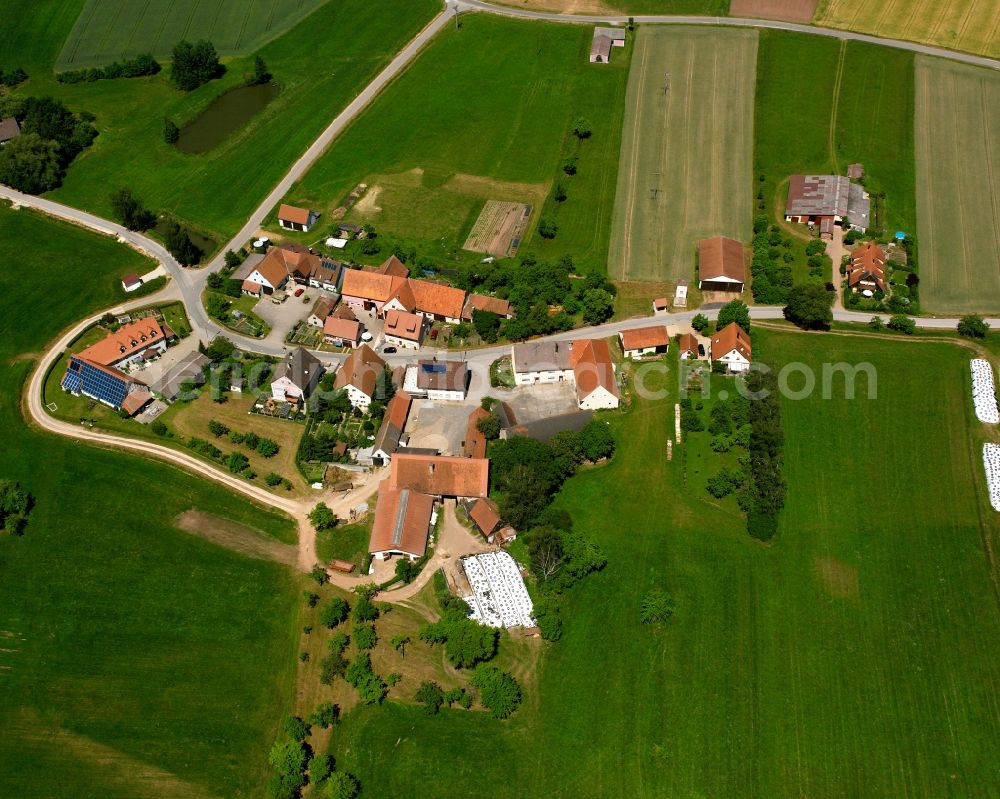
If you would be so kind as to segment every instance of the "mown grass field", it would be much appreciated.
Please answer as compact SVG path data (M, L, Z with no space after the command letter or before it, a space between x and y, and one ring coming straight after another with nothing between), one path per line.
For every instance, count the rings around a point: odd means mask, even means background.
M917 229L913 119L914 99L914 70L912 54L875 46L787 32L761 31L758 50L754 156L754 214L766 213L776 220L783 220L789 177L793 174L845 174L849 163L864 164L866 189L881 212L878 222L889 235L899 229L914 235ZM801 80L801 64L809 63L815 69L809 81ZM804 256L799 258L797 278L805 278ZM803 226L787 225L786 230L805 236ZM885 199L875 198L882 191Z
M129 186L153 210L169 212L221 244L245 222L246 217L330 121L438 11L436 0L381 0L378 15L365 0L344 0L324 5L296 27L259 50L281 88L281 94L245 126L219 146L201 155L186 155L163 141L163 120L166 115L182 126L227 89L240 85L252 68L250 57L226 60L227 75L185 95L169 84L169 69L154 77L70 85L58 84L52 75L55 52L43 57L32 52L32 40L23 41L16 36L32 37L43 52L60 32L42 30L21 18L35 15L34 2L12 0L15 31L1 40L0 65L24 63L32 77L17 90L24 94L56 96L75 110L93 111L100 135L92 147L72 165L62 187L53 192L53 199L110 217L109 194L120 186ZM65 26L69 13L52 11L54 22ZM331 44L331 31L347 31L352 31Z
M800 361L818 370L823 362L868 360L878 368L878 399L785 401L787 502L778 539L766 547L747 539L741 519L709 502L684 475L684 460L665 461L664 451L673 416L673 398L640 403L613 423L622 445L612 464L574 476L557 501L573 515L576 526L598 538L608 558L606 570L583 581L567 598L565 638L546 649L526 706L506 724L455 712L429 719L418 710L396 706L353 713L336 732L333 751L377 795L437 796L445 783L450 796L912 796L990 797L995 791L1000 666L992 655L1000 644L1000 620L982 536L997 537L997 519L986 503L968 392L968 351L950 344L759 332L758 349L779 362ZM654 584L672 592L678 611L664 632L652 633L638 622L640 598ZM933 397L939 424L925 425L929 397Z
M174 45L183 38L191 41L206 39L212 41L219 52L227 54L251 52L288 29L323 4L324 0L266 0L249 3L232 0L210 3L193 0L125 0L87 0L59 56L57 68L63 70L99 65L149 52L158 57L169 57Z
M936 313L1000 312L1000 186L1000 77L995 72L951 64L941 60L919 57L916 66L916 111L915 122L917 157L918 212L920 228L921 299L928 310Z
M994 0L954 0L944 3L921 0L898 0L888 3L873 3L862 0L824 0L819 3L814 22L819 25L863 32L892 38L905 39L995 57L1000 56L1000 17Z
M281 715L291 707L299 584L285 567L242 558L176 530L172 521L189 507L211 512L277 537L295 537L292 522L240 500L220 488L164 465L38 433L27 427L18 405L32 362L22 355L39 351L61 328L117 299L114 285L124 267L135 268L142 259L112 242L29 214L0 209L0 263L29 267L31 281L20 268L0 271L0 430L0 477L20 481L37 502L22 538L0 537L0 718L0 796L163 797L257 796L268 771L266 756Z
M622 281L693 279L697 239L719 234L748 241L752 214L750 186L753 145L754 74L758 34L751 30L662 27L642 27L638 32L628 89L627 114L625 118L609 260L609 274Z
M370 222L384 233L413 244L421 253L441 258L469 259L460 247L486 199L532 202L536 207L527 238L521 249L549 259L571 252L579 264L604 269L618 157L619 135L628 63L619 49L610 65L591 65L588 60L592 29L471 14L462 16L461 29L446 28L398 81L352 124L285 199L329 213L361 182L370 188L347 219ZM541 205L556 180L566 187L568 200L552 213L560 228L551 242L533 234ZM578 173L571 178L561 173L562 160L578 148L570 129L579 116L589 121L593 135L579 144ZM333 221L328 215L308 236L314 241L325 235Z

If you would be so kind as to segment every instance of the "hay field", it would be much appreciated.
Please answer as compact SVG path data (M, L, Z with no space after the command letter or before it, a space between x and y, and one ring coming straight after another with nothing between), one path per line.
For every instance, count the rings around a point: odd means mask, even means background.
M851 30L899 39L903 39L995 57L1000 56L1000 14L995 0L951 0L945 3L938 0L892 0L878 4L867 0L827 0L818 11L814 21L818 25Z
M923 57L916 58L916 106L915 129L917 176L917 209L922 303L928 311L937 313L1000 312L1000 75L994 72Z
M757 33L751 30L642 27L637 34L628 89L609 261L609 274L622 281L665 280L693 277L695 244L698 239L719 233L746 241L750 233L754 103Z
M100 65L146 52L162 57L169 55L175 43L182 39L210 39L221 54L251 52L286 31L326 1L320 0L224 0L217 2L195 0L88 0L64 45L57 63L58 71Z

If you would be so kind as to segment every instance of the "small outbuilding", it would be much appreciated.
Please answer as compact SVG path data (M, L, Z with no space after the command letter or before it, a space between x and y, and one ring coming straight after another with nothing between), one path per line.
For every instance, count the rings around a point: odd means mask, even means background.
M282 204L279 209L278 218L279 226L285 229L303 232L308 232L318 217L317 213L310 210L285 204Z
M626 32L622 29L609 27L595 27L593 35L589 61L593 63L610 63L611 47L625 47Z
M142 286L143 282L142 278L136 274L130 274L123 277L121 282L122 284L122 288L127 292L131 292L136 290Z
M667 329L664 325L654 325L632 330L620 331L619 336L624 356L634 360L644 357L666 353L669 347L670 340Z
M20 127L17 121L14 117L0 118L0 147L20 135L21 131Z

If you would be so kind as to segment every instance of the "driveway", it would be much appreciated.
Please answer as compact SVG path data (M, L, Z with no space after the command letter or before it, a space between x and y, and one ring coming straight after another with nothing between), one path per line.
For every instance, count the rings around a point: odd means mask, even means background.
M843 241L844 235L844 229L838 226L834 226L833 239L827 244L827 253L832 261L832 268L831 281L835 289L833 310L840 311L844 310L842 286L844 279L840 272L840 268L842 257L848 254L848 250Z
M538 384L531 386L524 386L506 391L494 390L494 395L506 402L510 405L518 422L522 424L575 412L579 410L573 385L567 382L557 383Z
M469 414L473 406L450 402L432 402L428 400L415 400L404 431L410 437L408 446L433 448L445 455L460 455L464 438Z

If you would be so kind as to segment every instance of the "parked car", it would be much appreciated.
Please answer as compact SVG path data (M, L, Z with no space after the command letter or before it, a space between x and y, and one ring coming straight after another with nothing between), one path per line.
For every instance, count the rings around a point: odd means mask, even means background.
M296 297L300 297L304 292L304 287L300 287L295 290L294 295Z
M397 352L397 348L392 346L385 346L382 350L384 354L393 354Z

